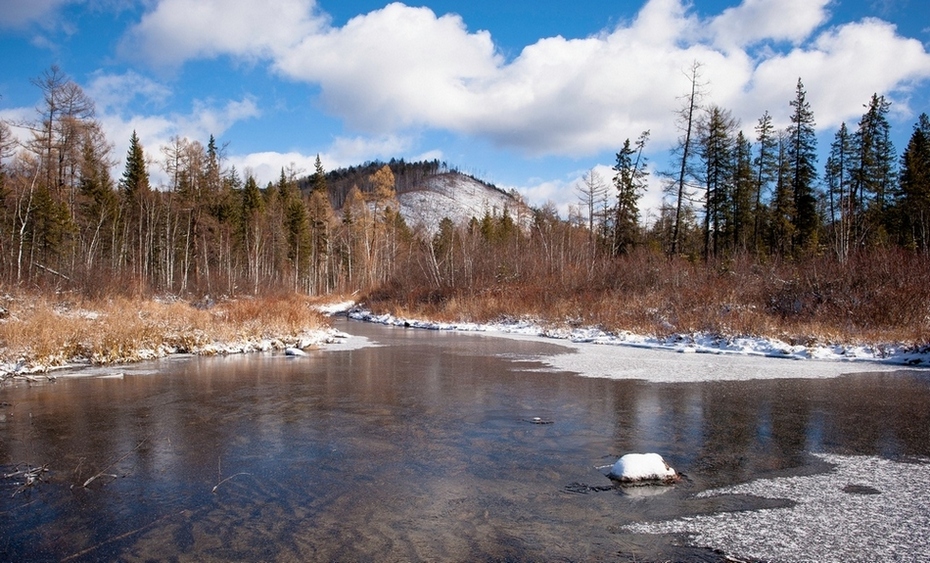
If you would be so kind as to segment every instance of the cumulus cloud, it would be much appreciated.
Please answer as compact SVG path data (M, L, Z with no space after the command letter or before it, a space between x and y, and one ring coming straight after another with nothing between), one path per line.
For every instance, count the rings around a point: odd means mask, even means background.
M315 0L266 0L259 2L248 0L161 0L154 9L146 14L139 23L129 31L120 44L120 52L124 57L139 58L159 67L178 65L189 59L213 57L223 55L248 58L271 57L277 48L293 45L303 37L317 33L319 28L326 20L314 14Z
M616 147L621 140L651 129L652 148L667 147L677 138L672 115L689 86L686 71L694 61L700 61L709 101L732 110L748 130L766 110L779 122L786 122L797 79L803 78L819 126L827 129L860 114L873 91L892 98L909 84L930 79L930 56L921 42L900 36L891 24L872 19L830 25L829 0L748 0L701 20L684 0L648 0L634 19L587 38L548 37L527 46L511 61L500 54L489 31L469 30L462 17L396 3L354 18L342 26L333 26L311 0L276 0L257 4L248 0L161 0L126 37L123 48L138 44L139 52L154 64L178 65L191 58L226 56L265 61L281 76L318 87L322 106L362 134L408 136L431 128L469 135L532 155L591 155Z
M476 96L478 84L493 77L498 70L501 61L487 32L469 33L460 17L455 15L437 16L427 8L413 8L395 3L365 15L353 18L343 27L306 37L297 45L282 52L275 62L276 68L291 78L321 84L323 101L328 108L359 128L378 131L418 125L451 126L449 121L474 111L474 104L482 102Z
M788 41L796 44L808 38L815 30L826 22L829 16L827 8L832 0L744 0L740 5L726 9L718 16L711 19L707 26L708 34L716 44L726 48L740 48L762 41Z

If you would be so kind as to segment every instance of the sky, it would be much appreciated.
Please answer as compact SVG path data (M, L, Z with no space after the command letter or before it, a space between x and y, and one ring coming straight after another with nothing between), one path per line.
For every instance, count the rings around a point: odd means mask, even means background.
M787 126L798 79L802 80L816 120L821 150L825 150L842 121L854 128L874 92L892 102L890 118L896 151L902 151L920 113L930 113L930 4L924 0L575 0L571 2L547 0L425 0L408 4L355 0L0 0L0 117L14 122L36 120L42 94L31 82L56 64L93 99L121 169L133 130L150 157L156 157L174 135L206 143L211 133L225 149L228 165L253 173L262 184L275 179L287 165L310 174L317 154L326 170L375 160L436 158L503 188L518 190L531 205L555 204L563 214L580 200L577 187L583 174L594 169L606 183L623 142L649 130L650 187L641 204L646 220L661 200L661 172L671 170L670 151L680 135L674 117L689 89L688 70L699 62L705 102L731 110L750 139L759 117L767 110L778 127ZM150 172L156 185L164 175L153 162Z

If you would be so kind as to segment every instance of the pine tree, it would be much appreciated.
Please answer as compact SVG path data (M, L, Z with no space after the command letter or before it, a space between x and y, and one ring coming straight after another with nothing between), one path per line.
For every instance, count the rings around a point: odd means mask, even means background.
M795 215L793 219L794 233L794 250L803 252L816 248L818 241L818 232L820 225L815 192L817 151L817 142L813 112L810 107L802 81L798 79L795 99L790 102L792 109L791 122L788 128L787 156L790 164L790 188L792 192Z
M743 251L747 249L752 240L754 230L753 226L755 222L754 215L756 207L754 202L755 184L752 162L752 148L750 142L740 130L736 136L734 157L735 165L733 184L732 213L733 218L732 241L734 248Z

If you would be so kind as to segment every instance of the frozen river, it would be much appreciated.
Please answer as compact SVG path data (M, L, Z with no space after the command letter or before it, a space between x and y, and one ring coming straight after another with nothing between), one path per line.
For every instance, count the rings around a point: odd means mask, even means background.
M694 354L616 347L570 347L533 338L505 338L388 327L342 320L337 327L357 337L302 358L262 354L208 358L180 358L93 373L101 377L61 378L52 384L0 386L0 561L196 560L341 561L600 561L857 560L929 561L930 525L930 370L837 374L873 366ZM673 488L615 490L598 468L629 452L657 452L687 477ZM22 470L47 465L42 481L23 488Z

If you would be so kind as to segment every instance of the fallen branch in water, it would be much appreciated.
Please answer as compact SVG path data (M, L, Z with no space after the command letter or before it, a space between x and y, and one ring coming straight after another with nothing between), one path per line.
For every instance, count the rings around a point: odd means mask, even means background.
M2 475L6 479L10 479L18 477L22 477L24 480L14 492L11 497L14 497L18 494L33 486L37 483L43 481L42 476L49 471L47 464L37 467L33 467L26 465L27 469L21 469L17 466L16 471Z
M220 485L238 476L247 475L251 475L250 473L244 472L240 472L221 479L213 488L211 493L215 494ZM221 467L221 459L218 459L218 478L220 478L222 474Z
M83 483L82 487L85 488L91 483L98 478L104 476L115 478L119 477L117 475L104 473L110 468L119 463L138 450L148 440L142 439L137 446L116 460L105 467L99 472L88 479Z

